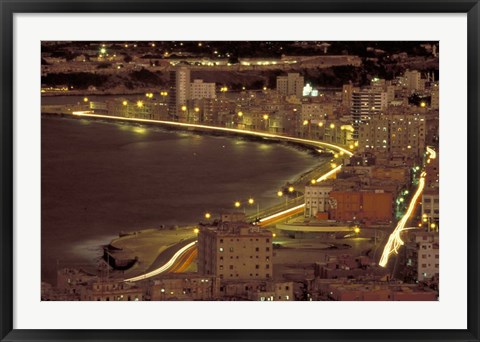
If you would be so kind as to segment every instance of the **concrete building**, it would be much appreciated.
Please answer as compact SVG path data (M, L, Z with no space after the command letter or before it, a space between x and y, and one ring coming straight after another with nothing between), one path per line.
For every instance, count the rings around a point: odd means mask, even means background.
M393 156L398 155L402 155L414 158L423 154L425 149L425 116L422 114L407 114L409 113L397 114L392 113L390 114L383 114L373 117L367 122L359 127L359 131L358 135L360 152L385 153Z
M334 108L333 107L333 102L326 102L322 103L316 102L310 103L302 103L301 112L301 120L302 122L306 120L311 122L313 124L317 124L333 117Z
M406 252L406 277L410 280L414 281L438 283L439 277L439 233L436 231L424 231L420 232L416 232L411 235L411 241L406 243L405 254Z
M198 238L198 273L205 275L213 275L218 277L222 280L255 280L270 279L272 276L272 253L273 249L272 242L272 233L269 231L261 230L257 227L240 221L235 221L225 222L223 219L217 226L205 227L201 227Z
M204 80L195 79L190 85L190 99L195 100L203 99L207 98L208 99L212 99L216 98L215 83L206 83L202 81Z
M278 93L285 96L289 96L293 95L300 99L303 95L304 77L297 73L288 73L288 76L278 76L276 80L276 89Z
M387 93L385 92L370 90L363 90L352 93L351 112L352 124L354 128L354 138L358 138L358 130L362 123L364 123L370 120L379 114L384 111L387 106Z
M404 73L403 78L403 84L408 90L410 94L416 91L423 91L425 88L425 80L421 78L421 74L419 71L415 70L411 71L408 70Z
M438 188L434 189L425 189L422 195L422 218L423 224L429 228L438 229L439 221L439 193Z
M150 299L153 301L164 301L173 300L177 301L186 300L212 300L217 299L219 290L219 283L217 278L212 276L208 277L195 274L168 274L168 275L154 281L150 289Z
M187 114L186 111L187 102L190 97L191 84L190 81L190 68L183 66L181 66L170 72L169 89L169 113L170 117L176 121L185 122ZM182 110L183 107L186 110Z
M366 281L355 283L355 281L347 281L325 280L316 284L320 295L324 300L345 301L436 301L438 298L438 292L426 287L415 284L409 284L382 282L366 282Z
M348 84L343 85L342 90L342 106L349 109L351 108L352 100L352 93L357 92L361 89L357 87L356 86L355 88L351 82Z
M321 213L325 214L324 217L326 220L329 216L325 217L328 207L329 193L332 191L333 187L320 184L308 185L305 188L305 196L304 194L305 201L304 214L305 218L316 217Z
M122 281L116 281L112 280L110 281L102 281L96 282L86 287L85 293L82 296L81 300L86 301L144 301L144 289L132 284L129 284Z
M382 190L375 191L330 191L328 209L330 219L340 221L352 221L375 222L388 222L392 220L393 212L393 194Z

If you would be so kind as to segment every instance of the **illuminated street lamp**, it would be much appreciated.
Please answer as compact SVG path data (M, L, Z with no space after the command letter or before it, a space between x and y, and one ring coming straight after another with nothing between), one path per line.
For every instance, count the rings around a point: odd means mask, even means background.
M312 179L311 182L311 184L315 184L318 182L314 179Z
M355 235L356 233L357 237L360 232L360 228L357 226L355 226L354 229Z
M237 200L234 204L235 208L239 208L241 205L242 204L238 201Z
M197 234L199 233L199 229L198 228L194 228L194 233Z
M256 202L255 201L253 198L249 198L248 200L248 204L251 205L252 205ZM257 203L257 219L259 215L259 203Z
M268 128L268 124L269 116L268 114L264 114L263 117L263 118L265 122L265 129L267 132Z
M206 219L210 219L211 218L211 214L207 212L208 213L204 213L206 214L204 215Z
M279 198L283 196L285 197L285 206L287 209L288 205L288 196L284 196L284 195L283 191L279 191L278 190L277 195Z
M123 106L127 106L128 105L128 101L124 100L122 103Z
M137 101L137 103L136 103L138 108L142 108L144 106L143 101Z
M243 116L243 112L240 111L237 113L238 117L242 117Z
M84 97L83 101L86 102L88 102L90 100L86 97Z
M293 186L289 186L288 191L291 193L295 190Z

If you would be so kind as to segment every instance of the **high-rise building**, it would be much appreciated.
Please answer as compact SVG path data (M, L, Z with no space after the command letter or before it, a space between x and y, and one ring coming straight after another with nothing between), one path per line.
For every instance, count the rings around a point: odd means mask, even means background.
M206 99L212 99L216 98L215 85L215 83L206 83L199 79L195 79L191 84L190 89L190 99L196 100L208 98Z
M187 102L190 97L191 84L190 83L190 68L183 66L181 66L170 72L169 90L169 114L172 119L182 122L185 122L187 118L187 113L186 108Z
M403 79L404 86L407 88L409 93L412 93L419 90L424 90L425 84L425 80L421 78L421 74L419 71L415 70L411 71L407 70L404 74Z
M392 155L408 155L414 157L422 155L425 149L425 116L421 114L401 113L382 114L375 116L359 127L359 150L367 152L383 152Z
M217 226L205 227L201 227L198 238L198 273L205 275L213 275L223 280L250 280L271 279L273 274L272 263L273 248L272 241L272 232L258 229L259 227L238 221L226 222L222 220Z
M364 91L353 92L352 95L351 111L352 123L354 129L354 133L353 135L354 139L358 139L358 131L360 124L365 122L369 120L377 114L380 114L387 106L387 93L383 92L367 90L362 90Z
M293 95L297 97L297 98L301 98L303 94L304 81L304 77L297 73L288 73L288 76L278 76L276 86L277 92L285 96L289 96Z

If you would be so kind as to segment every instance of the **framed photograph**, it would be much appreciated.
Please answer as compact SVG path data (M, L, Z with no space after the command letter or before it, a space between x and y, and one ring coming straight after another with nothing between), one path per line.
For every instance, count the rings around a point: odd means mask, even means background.
M1 341L139 340L192 341L200 340L479 341L478 170L479 1L396 2L383 0L359 2L207 1L92 1L1 1L2 37L0 100L2 104L1 129Z

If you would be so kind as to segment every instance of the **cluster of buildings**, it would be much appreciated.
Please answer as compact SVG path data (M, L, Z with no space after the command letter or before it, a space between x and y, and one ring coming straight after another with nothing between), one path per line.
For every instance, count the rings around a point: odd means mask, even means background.
M426 171L426 185L417 208L410 222L419 229L408 232L401 265L404 282L400 283L375 264L369 257L349 255L330 259L315 265L314 279L307 279L309 299L330 300L435 300L438 295L439 263L439 152L438 148L439 108L439 83L433 75L410 70L391 80L373 78L368 86L358 87L350 83L337 90L314 89L301 74L289 72L276 77L276 89L230 91L227 86L192 78L190 66L180 65L169 73L168 87L136 101L120 98L99 102L86 101L73 109L121 117L171 121L274 133L337 144L352 151L353 155L335 154L335 162L343 166L333 179L323 182L306 184L304 188L304 220L321 225L334 222L365 228L391 227L404 213L418 184L421 172ZM45 293L83 300L290 300L301 298L293 283L274 276L272 232L248 223L238 214L225 215L216 225L201 226L198 236L197 274L169 274L133 284L120 281L104 280L84 274L59 273L59 284L55 290L46 288Z

